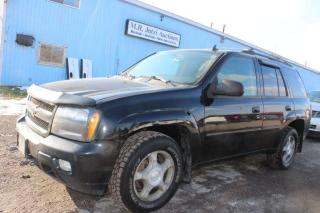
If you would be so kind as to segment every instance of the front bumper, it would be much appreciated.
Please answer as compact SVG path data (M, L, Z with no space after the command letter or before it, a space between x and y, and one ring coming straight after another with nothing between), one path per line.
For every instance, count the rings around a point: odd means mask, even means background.
M89 194L98 195L104 194L106 189L107 183L112 171L117 156L118 150L117 142L113 141L108 141L89 143L78 142L50 135L45 138L37 134L27 126L23 117L22 119L18 120L16 127L18 134L18 144L20 136L20 143L24 142L25 152L26 156L34 158L37 162L40 168L49 174L53 175L68 187L77 191ZM59 166L58 161L59 159L67 161L71 163L72 172L63 171Z

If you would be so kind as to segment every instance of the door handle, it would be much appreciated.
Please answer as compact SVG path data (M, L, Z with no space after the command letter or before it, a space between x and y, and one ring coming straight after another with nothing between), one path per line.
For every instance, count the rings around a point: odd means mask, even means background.
M260 113L260 106L254 106L256 107L252 107L252 113Z
M291 111L292 109L290 105L286 105L288 106L285 106L285 110L287 111Z

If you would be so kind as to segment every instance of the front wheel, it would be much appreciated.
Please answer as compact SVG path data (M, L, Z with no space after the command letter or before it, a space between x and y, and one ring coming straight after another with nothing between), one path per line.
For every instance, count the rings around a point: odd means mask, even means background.
M298 142L299 137L297 132L294 128L288 127L286 127L283 131L283 132L280 138L280 142L279 144L276 152L272 154L268 154L267 156L267 160L268 160L270 166L274 168L287 169L293 164L296 153Z
M118 202L128 209L134 212L148 212L158 209L167 203L175 193L181 180L182 162L180 149L176 142L171 138L161 133L149 131L142 131L128 138L121 150L117 160L109 183L109 190Z

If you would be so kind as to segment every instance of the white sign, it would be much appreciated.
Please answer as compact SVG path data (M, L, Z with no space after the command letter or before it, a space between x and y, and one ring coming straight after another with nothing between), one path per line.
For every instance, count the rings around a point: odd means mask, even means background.
M77 58L67 58L67 67L68 79L78 79L80 78L79 69L79 63Z
M160 29L160 28L153 27L149 25L143 24L132 20L128 20L127 22L126 33L128 35L145 39L164 44L175 47L179 47L180 46L180 42L181 36L178 34Z
M80 77L85 78L92 78L92 61L87 59L82 59L81 62L82 76Z

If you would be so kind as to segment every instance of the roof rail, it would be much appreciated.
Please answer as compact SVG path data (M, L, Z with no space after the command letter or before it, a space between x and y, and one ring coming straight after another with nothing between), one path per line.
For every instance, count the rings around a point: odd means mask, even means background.
M280 56L272 55L272 56L265 54L258 53L252 48L248 48L250 49L243 49L242 52L245 53L253 55L255 55L259 56L264 57L270 60L278 61L287 65L291 67L293 66L287 61Z

